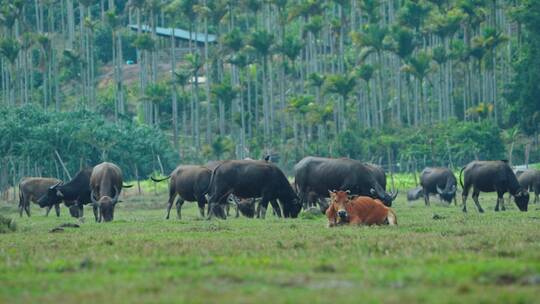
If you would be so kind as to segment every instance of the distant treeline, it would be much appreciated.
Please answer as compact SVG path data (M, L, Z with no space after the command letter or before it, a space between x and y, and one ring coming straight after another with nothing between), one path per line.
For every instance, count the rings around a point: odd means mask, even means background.
M204 163L209 160L234 158L234 151L226 149L227 143L213 145L212 151L200 151L198 159L187 159L175 154L174 149L163 131L134 121L127 120L109 121L98 114L82 110L71 112L44 112L38 107L27 106L19 108L0 108L0 189L17 184L22 176L53 176L69 180L68 171L72 177L82 167L93 165L106 160L116 163L122 168L126 179L145 179L153 172L162 171L166 174L179 163ZM304 144L291 142L284 150L275 150L274 158L285 171L291 174L294 164L306 155L315 155L333 157L348 157L380 164L388 171L391 163L393 172L420 170L427 165L438 165L458 167L474 159L495 159L508 158L508 152L513 147L514 163L523 163L525 146L510 134L498 128L493 122L487 120L480 122L450 122L427 127L378 130L354 127L323 147L316 141ZM540 160L538 153L531 153L530 162ZM254 158L259 158L263 155L250 155ZM215 151L221 151L219 157Z

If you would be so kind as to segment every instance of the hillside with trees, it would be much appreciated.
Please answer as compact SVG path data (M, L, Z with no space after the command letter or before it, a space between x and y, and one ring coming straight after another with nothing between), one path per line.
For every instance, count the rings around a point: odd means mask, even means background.
M435 165L459 166L473 159L511 158L516 163L539 161L538 134L540 123L540 0L336 0L330 1L302 0L50 0L44 1L2 0L0 6L0 187L15 183L23 175L51 175L65 177L79 168L105 159L120 163L129 178L144 177L154 171L169 170L178 163L201 163L210 159L241 158L275 154L287 170L304 155L345 156L393 166L393 170L412 170L412 166Z

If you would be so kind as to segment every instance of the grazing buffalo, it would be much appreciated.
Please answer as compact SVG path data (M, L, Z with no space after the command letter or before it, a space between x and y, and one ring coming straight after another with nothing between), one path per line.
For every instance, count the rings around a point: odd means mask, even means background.
M37 203L40 198L47 194L48 188L62 182L58 179L54 178L29 177L23 179L19 184L19 211L21 218L24 210L29 218L30 216L30 202ZM54 205L57 217L61 216L60 215L60 202L52 205L47 206L46 213L46 217L48 215L53 205Z
M420 177L420 183L422 187L426 206L429 206L429 194L438 194L441 199L446 202L451 203L453 199L457 207L456 195L457 187L457 181L454 175L450 169L442 167L435 167L433 168L426 168L421 172Z
M120 168L114 164L108 162L104 162L96 166L95 166L90 177L91 198L93 205L93 210L96 222L101 222L102 220L106 222L112 221L114 217L114 210L119 198L123 184L122 172Z
M152 177L152 181L159 182L170 178L169 185L169 195L166 219L169 219L171 208L176 197L178 194L178 198L176 202L177 216L181 220L181 208L185 200L186 201L197 201L201 217L204 217L204 209L207 202L205 195L209 186L212 171L206 167L193 165L180 165L170 175L162 179L156 179Z
M301 207L297 200L297 196L283 172L274 164L263 161L241 160L233 160L224 162L215 168L212 174L210 185L210 197L209 216L215 215L222 218L226 218L221 206L225 205L228 196L231 194L241 198L254 198L261 197L261 201L259 205L261 209L261 217L264 218L268 203L272 202L274 206L278 206L276 199L281 202L283 209L283 216L288 217L296 217L300 211Z
M52 186L50 186L46 194L41 197L38 201L39 207L49 207L58 204L63 200L65 205L69 207L70 213L73 217L83 217L83 205L88 204L92 202L90 195L91 194L90 183L90 178L93 168L89 167L78 172L74 178L67 183L63 184L59 182Z
M535 205L539 200L540 188L540 170L530 169L523 172L519 175L518 176L518 181L522 188L534 193L535 197L534 202Z
M513 171L505 160L499 161L473 161L460 170L460 183L463 189L463 212L467 212L466 207L466 202L470 188L473 187L473 192L472 197L480 213L484 212L478 200L479 192L497 192L498 197L495 211L499 211L499 204L501 204L502 210L505 210L503 195L507 192L514 196L514 200L518 208L522 211L527 211L529 196L528 192L521 187ZM462 183L462 173L464 180Z
M424 187L421 186L417 187L408 191L407 194L407 200L409 201L413 201L417 200L424 195L423 192L423 188Z
M303 204L306 205L309 193L313 192L320 197L328 197L328 190L334 189L341 190L350 190L352 194L358 195L371 196L380 199L386 205L390 207L397 194L388 194L381 183L384 179L384 187L386 183L384 171L381 179L381 174L376 172L378 170L359 161L345 158L336 159L317 157L306 157L294 166L295 174L295 182L298 188L298 193Z
M379 200L364 196L349 196L350 191L329 191L331 200L330 206L326 212L329 227L346 224L363 225L397 225L397 219L393 210L387 207Z

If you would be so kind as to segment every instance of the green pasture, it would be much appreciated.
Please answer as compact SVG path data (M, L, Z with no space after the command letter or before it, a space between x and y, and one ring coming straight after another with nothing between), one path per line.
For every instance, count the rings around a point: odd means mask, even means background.
M428 209L419 201L409 205L401 194L395 205L399 227L352 227L326 228L326 218L277 219L270 214L266 220L235 218L208 221L200 219L195 204L185 203L183 220L164 220L165 190L156 195L146 188L143 196L135 195L136 189L131 189L117 208L114 223L94 224L90 208L86 208L84 224L68 217L67 209L63 208L61 217L43 217L43 211L33 205L31 218L19 218L13 203L0 202L0 214L16 221L16 231L0 234L0 303L21 303L66 302L76 303L117 302L130 303L160 302L179 303L319 303L328 302L351 303L529 303L540 302L540 209L533 204L527 213L518 212L512 204L506 212L494 213L494 195L484 195L480 198L487 213L479 215L471 204L467 215L458 208L435 202ZM64 223L79 223L81 228L66 228L58 232L48 232Z

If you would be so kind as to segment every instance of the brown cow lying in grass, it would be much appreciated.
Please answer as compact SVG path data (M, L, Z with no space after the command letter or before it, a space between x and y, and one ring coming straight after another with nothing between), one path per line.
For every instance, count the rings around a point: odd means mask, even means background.
M331 204L326 213L329 223L328 222L329 227L346 224L365 225L397 225L397 219L393 210L387 207L380 200L364 196L359 196L349 197L349 191L330 191Z

